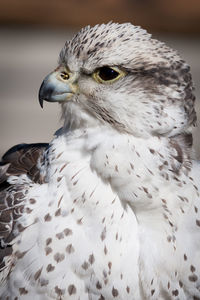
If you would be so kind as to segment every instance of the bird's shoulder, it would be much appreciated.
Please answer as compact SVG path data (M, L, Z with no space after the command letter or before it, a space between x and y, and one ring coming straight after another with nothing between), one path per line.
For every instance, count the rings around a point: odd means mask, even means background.
M44 151L47 149L48 145L47 143L39 143L37 144L20 144L15 146L10 149L4 154L0 163L0 265L1 277L5 278L7 272L9 268L9 263L5 267L5 262L9 257L12 253L12 242L18 233L23 230L17 222L19 218L23 213L24 209L24 199L25 199L28 187L24 184L19 184L9 183L9 176L16 176L27 175L32 182L38 183L42 183L42 179L38 165L38 161L42 160ZM20 228L16 228L17 225Z
M0 190L4 189L7 179L11 176L19 176L25 174L34 182L39 183L41 181L39 169L37 164L39 159L42 158L43 152L47 149L48 145L47 143L36 143L34 144L20 144L16 145L11 148L4 154L0 163Z

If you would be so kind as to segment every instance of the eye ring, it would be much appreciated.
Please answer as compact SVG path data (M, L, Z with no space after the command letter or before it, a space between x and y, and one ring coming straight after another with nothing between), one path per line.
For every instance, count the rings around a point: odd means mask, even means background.
M120 78L126 75L126 73L117 67L104 66L99 68L93 73L93 78L99 83L112 83L116 81Z

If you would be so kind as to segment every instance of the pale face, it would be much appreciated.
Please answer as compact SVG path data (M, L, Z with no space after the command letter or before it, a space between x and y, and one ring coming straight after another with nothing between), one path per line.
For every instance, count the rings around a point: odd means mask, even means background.
M120 132L126 132L138 136L161 135L174 135L184 130L195 121L194 100L192 93L192 84L188 66L181 60L177 53L158 41L154 40L143 30L130 24L120 24L111 23L104 25L83 28L71 41L66 43L60 54L59 67L46 78L40 90L40 100L54 101L62 103L63 115L67 127L92 127L101 125L110 126Z

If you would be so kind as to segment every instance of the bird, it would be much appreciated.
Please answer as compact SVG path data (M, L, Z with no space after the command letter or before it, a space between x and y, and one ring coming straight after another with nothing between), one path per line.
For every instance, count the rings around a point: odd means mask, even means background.
M192 129L196 124L195 100L193 84L189 65L181 58L177 51L172 49L162 42L155 39L145 30L130 23L110 23L84 27L70 40L66 42L59 56L58 67L45 77L39 91L39 101L42 108L44 102L58 102L61 107L63 126L58 130L50 143L20 144L13 147L3 155L0 167L0 254L0 299L13 300L44 299L83 300L95 300L200 299L200 167L192 147Z

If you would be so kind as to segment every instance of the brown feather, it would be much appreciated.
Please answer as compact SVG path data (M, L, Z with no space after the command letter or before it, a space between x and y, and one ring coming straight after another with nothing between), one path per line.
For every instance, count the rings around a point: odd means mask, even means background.
M20 144L13 147L6 152L2 158L2 162L0 164L0 190L2 187L3 182L5 186L5 182L9 176L16 175L14 176L19 176L23 174L27 174L30 178L33 181L37 183L41 183L41 180L38 168L37 167L37 163L39 158L42 158L42 155L44 151L48 146L48 144L44 143L40 143L36 144Z
M7 180L11 175L19 176L26 173L33 182L42 183L42 179L37 164L38 160L43 158L43 154L49 144L43 144L23 144L17 145L8 150L4 155L0 164L0 271L10 267L5 265L4 258L12 254L12 240L16 237L18 230L16 230L18 218L22 215L24 208L24 200L26 192L25 186L21 185L13 185L8 183Z

